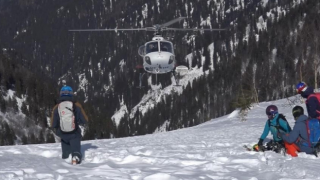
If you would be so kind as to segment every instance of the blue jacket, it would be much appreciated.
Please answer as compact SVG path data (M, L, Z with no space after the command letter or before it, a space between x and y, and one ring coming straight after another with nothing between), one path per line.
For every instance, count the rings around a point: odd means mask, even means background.
M288 134L282 133L281 135L284 141L285 141L291 144L292 143L294 143L299 147L301 152L306 152L304 153L312 154L313 152L313 150L310 146L309 148L307 129L306 124L306 120L309 118L305 115L301 115L296 121L292 131Z
M76 124L75 122L76 127L76 131L70 134L71 133L63 133L60 128L60 117L58 111L58 103L53 109L51 119L51 127L57 129L57 133L56 131L57 136L58 136L63 139L73 135L74 137L74 133L77 137L81 137L81 131L79 127L79 125L85 124L88 120L88 119L80 103L76 102L75 101L74 107L75 115L74 113ZM73 98L68 96L64 96L59 99L60 102L67 101L72 101L73 103Z
M267 120L265 125L264 130L260 138L264 140L268 135L270 131L271 132L273 136L273 140L277 142L281 141L282 140L279 136L278 138L278 131L276 127L274 126L277 126L277 119L279 115L278 113L272 120ZM280 118L279 119L279 125L284 129L287 134L291 130L288 123L284 120ZM271 126L269 126L269 121L270 121ZM280 131L284 131L282 130L280 129Z
M314 118L318 118L320 114L316 112L319 111L320 111L320 103L316 97L308 97L312 94L314 94L314 89L311 87L307 87L307 88L303 93L302 91L301 96L304 98L308 98L306 102L307 111L309 116L309 117Z

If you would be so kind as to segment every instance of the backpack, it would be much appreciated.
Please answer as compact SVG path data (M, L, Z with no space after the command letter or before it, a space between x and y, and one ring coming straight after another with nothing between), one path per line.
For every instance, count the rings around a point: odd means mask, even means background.
M292 130L287 120L283 114L279 114L276 120L276 126L274 126L275 128L279 130L280 129L285 132L287 131L281 126L280 125L279 120L280 118L284 120L284 122L285 120L288 126L288 132L290 132ZM271 126L271 121L270 120L268 121L269 127L273 126L272 124Z
M62 132L72 132L76 129L74 111L74 103L70 101L62 101L58 106L58 111L60 119L60 128Z
M318 143L320 139L320 121L317 119L309 119L307 120L306 121L306 125L308 137L308 138L307 142L308 140L309 147L315 147Z

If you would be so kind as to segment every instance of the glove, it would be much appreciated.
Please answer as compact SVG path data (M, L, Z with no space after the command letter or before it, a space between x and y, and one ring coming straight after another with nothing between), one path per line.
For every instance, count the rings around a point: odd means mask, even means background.
M282 139L282 135L278 130L277 134L277 138Z
M252 150L253 148L253 150L258 152L259 150L259 146L260 145L257 144L253 145Z
M262 146L263 144L264 139L261 139L260 137L258 144L258 146Z
M265 151L264 145L263 147L262 145L260 146L257 144L255 144L252 148L253 150L257 152L262 151L262 152Z

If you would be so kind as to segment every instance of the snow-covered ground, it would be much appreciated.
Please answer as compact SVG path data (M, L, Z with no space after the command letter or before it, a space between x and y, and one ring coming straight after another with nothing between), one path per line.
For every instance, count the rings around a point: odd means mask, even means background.
M85 157L81 165L73 166L61 159L60 144L49 144L0 147L0 179L6 180L15 179L53 179L57 180L84 179L96 180L100 179L119 180L213 180L221 179L248 180L267 179L271 180L308 179L319 179L320 159L300 152L299 157L283 156L272 152L256 152L246 151L242 146L246 144L251 146L256 143L262 132L266 121L265 108L272 103L276 104L281 112L288 117L290 125L294 124L291 113L291 107L286 99L273 102L264 102L257 105L249 112L247 121L241 122L238 118L237 111L226 116L215 119L194 127L174 131L142 136L104 140L82 141L82 148ZM295 104L301 104L296 99Z

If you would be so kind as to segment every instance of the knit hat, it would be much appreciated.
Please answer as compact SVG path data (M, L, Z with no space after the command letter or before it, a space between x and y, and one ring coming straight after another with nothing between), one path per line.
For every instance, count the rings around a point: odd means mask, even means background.
M60 91L60 95L61 97L64 96L68 96L72 97L73 95L73 91L71 87L69 86L63 86Z

